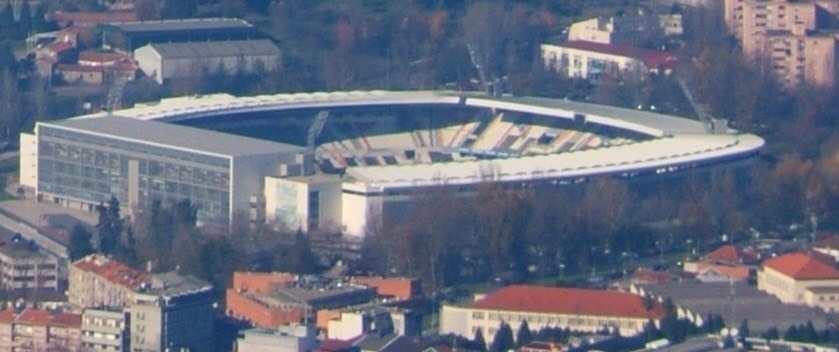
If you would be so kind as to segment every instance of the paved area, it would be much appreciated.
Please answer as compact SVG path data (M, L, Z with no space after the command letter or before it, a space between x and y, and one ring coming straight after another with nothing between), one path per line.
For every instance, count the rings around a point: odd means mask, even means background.
M90 227L95 226L98 221L98 214L78 210L65 208L52 203L37 203L32 200L11 200L0 202L0 225L14 232L18 232L26 238L34 240L42 249L62 259L68 259L65 243L69 239L64 236L60 236L53 232L48 231L51 224L49 219L64 218L76 219Z

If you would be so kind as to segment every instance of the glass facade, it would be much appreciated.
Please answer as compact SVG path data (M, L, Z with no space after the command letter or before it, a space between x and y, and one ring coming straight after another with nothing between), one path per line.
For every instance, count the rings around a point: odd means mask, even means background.
M113 195L124 205L134 203L141 207L155 200L170 203L188 199L199 208L198 217L201 223L227 223L230 210L230 158L217 157L175 149L110 138L57 128L42 124L38 128L38 192L49 194L56 198L67 198L95 204L106 201Z

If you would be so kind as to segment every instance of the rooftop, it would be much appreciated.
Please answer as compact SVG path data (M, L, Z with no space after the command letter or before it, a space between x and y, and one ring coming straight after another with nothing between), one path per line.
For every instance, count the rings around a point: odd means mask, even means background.
M739 264L752 263L757 261L757 254L752 251L745 250L733 245L725 245L706 255L702 260L730 264Z
M98 23L132 21L136 21L137 17L134 11L96 12L63 12L59 11L52 13L49 17L50 20L56 22L75 22Z
M240 19L226 18L205 18L203 19L180 19L166 20L144 21L129 21L109 23L109 26L116 28L125 33L142 32L179 31L188 30L200 30L245 28L249 30L253 26L246 21Z
M19 313L11 309L7 309L0 311L0 322L7 323L14 323L31 325L48 326L80 327L82 322L82 317L80 314L65 312L59 312L54 314L50 311L39 309L28 308Z
M477 309L566 314L573 314L612 317L625 317L649 319L661 319L664 315L663 306L655 301L651 309L646 309L643 297L629 293L610 291L586 289L533 286L517 286L506 286L473 303L470 307Z
M241 55L246 56L279 55L281 50L272 42L266 39L260 39L258 40L207 41L178 43L153 43L147 45L165 59L198 58L223 57L237 56ZM140 48L136 50L141 50L144 48Z
M803 253L792 253L770 259L764 262L764 268L770 268L794 279L799 280L828 280L839 279L839 271L831 263L827 263L813 256Z
M173 297L212 290L212 285L207 282L189 275L183 275L173 272L166 272L168 273L155 274L152 276L150 289L144 292L159 295L165 297Z
M105 116L96 118L84 118L47 122L40 122L39 125L48 125L52 127L71 130L122 139L138 143L157 145L187 149L197 153L201 152L224 156L240 156L303 151L304 148L287 144L273 142L196 128L154 121L143 121L135 119L116 116Z
M678 62L676 56L666 52L650 50L646 49L623 45L607 44L584 41L569 41L556 46L574 49L633 58L643 61L648 68L657 68L662 67L671 69L676 67Z
M142 284L150 282L151 278L147 273L134 269L116 260L112 259L96 254L92 254L73 263L73 266L80 270L91 273L111 282L133 290Z
M759 290L745 281L736 281L732 283L728 281L703 283L696 280L681 280L683 281L664 284L638 284L633 286L644 293L672 299L674 303L704 318L711 314L720 316L732 326L738 326L744 319L748 320L749 327L754 334L759 334L774 327L781 331L786 331L789 326L801 324L810 319L818 330L828 327L829 320L825 312L817 308L811 308L800 305L794 305L782 304L777 298Z

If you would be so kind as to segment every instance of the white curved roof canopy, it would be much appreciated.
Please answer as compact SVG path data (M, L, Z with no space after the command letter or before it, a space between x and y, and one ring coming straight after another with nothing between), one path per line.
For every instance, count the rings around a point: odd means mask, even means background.
M676 165L706 162L755 154L765 143L757 136L745 134L706 134L704 125L700 121L654 113L585 103L542 98L488 97L472 93L437 91L347 91L266 95L247 97L236 97L225 94L172 98L149 104L139 104L134 108L118 111L113 114L142 120L177 121L250 112L366 106L421 105L461 105L527 113L569 119L584 117L586 122L636 132L655 137L651 140L604 148L555 154L503 159L410 165L349 167L346 172L359 182L347 187L366 191L437 184L471 184L487 179L502 181L519 181L577 177L592 175L654 169ZM106 112L79 117L84 118L104 117Z

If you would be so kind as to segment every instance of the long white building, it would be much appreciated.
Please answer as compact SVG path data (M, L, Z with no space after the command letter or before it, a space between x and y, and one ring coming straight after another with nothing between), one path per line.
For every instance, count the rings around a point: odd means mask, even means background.
M288 228L335 230L358 237L409 202L419 188L448 187L457 192L470 192L486 181L517 185L524 183L573 184L595 176L631 177L646 174L658 174L749 157L757 153L765 142L759 137L730 130L710 132L700 121L641 111L553 99L486 96L454 92L420 91L388 92L363 92L304 93L243 97L219 95L169 99L107 114L100 113L63 121L38 123L34 134L21 135L21 184L35 188L40 200L88 209L115 195L124 206L146 204L152 200L175 201L188 198L199 206L202 219L230 222L240 212ZM258 124L304 121L300 130L287 133L292 136L310 136L311 146L304 147L227 134L225 129L241 134L283 130Z

